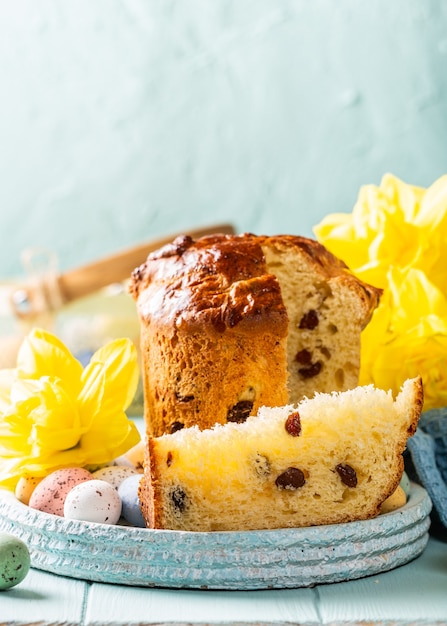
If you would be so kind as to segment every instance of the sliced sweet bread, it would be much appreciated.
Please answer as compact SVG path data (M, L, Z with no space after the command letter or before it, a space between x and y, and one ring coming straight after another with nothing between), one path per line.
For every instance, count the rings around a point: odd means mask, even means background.
M406 380L396 399L388 392L369 386L328 394L321 393L294 406L261 409L257 415L240 424L230 423L202 431L197 427L184 429L173 434L149 439L145 462L145 471L140 488L140 500L147 527L192 531L218 531L283 528L340 523L371 518L379 514L381 505L396 489L402 476L404 465L402 456L408 437L415 432L423 402L423 392L421 378Z
M145 419L148 432L156 436L194 425L204 429L218 423L239 422L256 413L261 406L277 406L296 402L315 393L349 389L357 385L360 365L360 335L378 304L381 291L359 280L351 274L346 265L314 240L289 235L265 236L243 234L207 236L196 240L184 236L149 256L146 262L132 274L131 291L136 301L141 327L142 374L145 400Z

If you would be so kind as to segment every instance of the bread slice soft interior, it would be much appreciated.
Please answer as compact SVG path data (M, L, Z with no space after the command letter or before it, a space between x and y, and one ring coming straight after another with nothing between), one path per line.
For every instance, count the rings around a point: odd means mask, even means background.
M379 514L381 505L395 490L402 476L404 467L402 455L408 438L415 432L423 402L423 391L421 378L406 380L396 400L390 393L370 385L342 392L320 393L295 405L260 409L257 415L250 417L243 423L229 423L201 431L198 427L187 428L173 434L150 439L146 452L145 470L140 489L142 510L148 527L193 531L221 531L284 528L341 523L371 518Z

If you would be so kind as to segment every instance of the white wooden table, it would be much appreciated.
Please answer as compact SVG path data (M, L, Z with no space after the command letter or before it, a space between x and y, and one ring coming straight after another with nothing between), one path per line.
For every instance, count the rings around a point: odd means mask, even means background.
M143 626L147 624L292 624L306 625L373 624L387 625L447 624L447 542L432 537L423 554L412 562L386 573L345 583L321 585L311 588L263 591L197 591L130 587L88 582L66 578L33 569L21 584L0 594L0 625L15 626L97 626L101 625L128 626Z

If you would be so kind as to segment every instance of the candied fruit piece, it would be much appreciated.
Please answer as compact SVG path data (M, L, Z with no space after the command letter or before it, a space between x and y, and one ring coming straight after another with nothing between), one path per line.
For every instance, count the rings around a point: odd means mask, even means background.
M171 434L175 433L175 432L184 428L184 424L183 423L179 421L176 421L172 423L170 429Z
M255 470L258 476L263 477L268 476L271 472L271 468L269 459L264 455L257 453L257 454L254 460L254 464Z
M237 402L234 406L230 408L227 414L227 421L230 422L242 423L246 421L250 414L253 407L253 402L249 400L242 400Z
M301 349L303 350L298 351L295 357L295 360L302 365L308 365L311 363L312 359L312 355L310 351L306 349Z
M185 492L180 486L176 486L172 491L170 495L176 512L181 513L185 512L187 501L187 497Z
M358 481L356 472L350 465L341 463L343 464L338 464L335 468L343 483L347 486L352 488L357 486Z
M300 469L293 467L289 467L281 474L277 478L275 482L276 486L280 489L291 490L295 490L301 487L306 483L304 473Z
M321 372L322 366L322 362L320 361L315 361L317 362L313 363L308 367L299 368L298 371L301 376L306 379L312 378L316 376Z
M295 437L299 436L301 433L301 424L299 412L295 411L288 416L285 424L285 428L288 434Z
M299 324L299 328L302 329L313 330L317 327L319 323L319 319L317 311L313 309L308 310L302 317Z

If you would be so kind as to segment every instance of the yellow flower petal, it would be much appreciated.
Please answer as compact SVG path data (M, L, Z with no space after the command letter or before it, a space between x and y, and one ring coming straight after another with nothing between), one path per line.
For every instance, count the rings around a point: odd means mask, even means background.
M94 355L90 363L85 370L83 379L84 387L79 399L79 404L82 424L89 426L81 440L81 446L84 453L89 459L89 464L99 464L118 456L140 441L140 436L134 424L129 421L124 411L133 399L138 382L138 367L136 349L133 343L129 340L117 340L110 343Z
M420 210L415 220L415 225L424 236L420 246L420 254L417 265L421 269L430 277L430 281L442 290L446 291L446 260L447 238L447 174L434 183L426 192Z
M38 328L31 331L22 343L18 353L17 368L19 376L36 379L42 376L59 377L72 395L76 396L81 390L81 378L83 369L81 363L75 359L66 346L54 335L44 330Z
M87 431L81 440L81 447L86 461L86 465L97 465L109 462L112 459L120 456L126 452L140 441L140 435L134 423L128 420L127 415L123 412L120 414L114 413L112 422L104 430L104 424L100 421Z
M440 228L444 236L447 234L447 174L437 180L433 185L426 190L421 201L420 210L414 216L414 221L417 226L426 230L426 232L432 233L439 232Z
M393 325L395 334L417 326L423 321L427 322L432 319L432 324L436 324L438 332L447 332L447 301L445 296L428 278L425 273L416 268L401 270L397 268L391 268L388 274L389 305L393 313Z
M420 207L423 201L426 190L423 188L410 185L390 174L385 174L382 179L380 187L388 201L389 205L397 211L402 212L404 221L410 224L414 221L420 212Z
M391 175L385 175L379 187L368 185L360 189L357 201L351 214L336 214L325 217L314 229L317 239L333 253L344 261L356 275L365 281L382 288L387 284L387 273L391 264L406 267L413 265L419 254L419 229L411 222L421 202L422 190L414 187L409 187Z
M5 369L0 371L0 416L2 412L3 412L8 410L10 403L11 392L11 388L15 379L15 370L11 369Z
M422 374L425 394L425 408L440 406L447 400L447 301L443 293L431 284L424 273L417 269L397 270L396 268L388 273L389 285L379 306L361 337L361 361L360 384L367 384L372 382L381 388L390 389L396 394L406 379Z
M80 403L86 403L95 395L102 398L103 402L114 404L117 409L125 410L131 403L135 395L138 383L138 365L136 347L130 339L118 339L110 342L95 353L83 373L82 379L83 389L79 398Z
M34 330L24 341L19 353L17 369L0 373L0 484L13 488L22 475L41 477L59 468L75 466L96 466L109 462L138 443L140 436L134 424L128 420L125 410L133 398L138 382L138 366L135 347L129 339L117 340L98 350L85 371L59 339L44 331Z
M358 277L384 289L380 304L362 335L360 384L372 383L397 393L406 378L422 375L424 384L425 408L447 405L447 258L447 176L441 177L428 189L411 186L390 175L385 175L379 187L371 185L362 188L352 214L336 214L325 218L314 230L320 242L342 259Z

